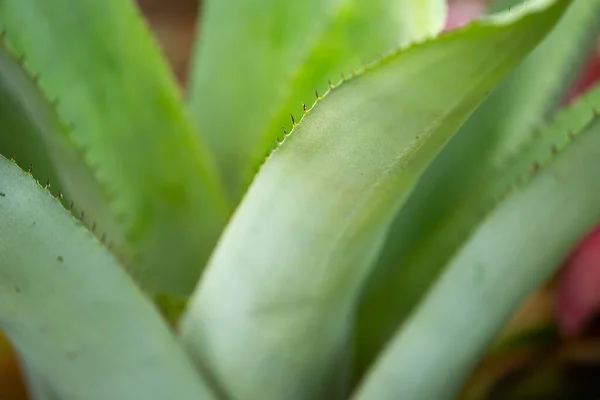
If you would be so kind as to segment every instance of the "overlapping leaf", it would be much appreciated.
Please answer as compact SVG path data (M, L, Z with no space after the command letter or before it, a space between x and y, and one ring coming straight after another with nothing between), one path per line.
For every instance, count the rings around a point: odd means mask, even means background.
M259 164L278 136L283 136L282 125L288 132L291 128L290 112L297 120L301 116L303 103L309 105L315 100L315 92L323 94L328 87L328 79L337 80L341 74L350 75L364 63L372 61L399 44L435 35L443 28L446 17L446 0L315 0L293 1L269 0L254 1L236 0L230 1L206 0L202 14L201 29L192 71L191 110L203 135L217 159L221 174L236 205L247 188Z
M0 0L0 30L6 30L6 37L17 53L25 55L25 65L30 71L40 74L39 85L50 99L58 98L60 102L57 110L63 120L73 124L72 140L86 151L85 158L99 184L106 188L112 213L117 219L133 253L136 276L149 290L160 293L185 294L191 290L221 230L227 215L224 197L211 165L181 105L177 88L160 53L131 1L117 0L102 1L86 0L74 2L67 0Z
M212 394L199 377L174 336L156 310L102 245L46 191L13 163L0 156L0 314L0 328L8 336L35 377L48 386L58 399L115 400L146 399L210 399Z
M600 220L600 190L593 190L600 170L600 121L597 117L578 131L563 131L562 140L554 143L555 147L539 146L543 141L525 151L521 160L528 159L531 152L538 153L545 151L545 155L532 170L524 171L524 183L516 183L501 202L488 213L474 232L469 236L407 320L399 329L383 355L371 370L369 376L354 399L391 399L452 398L470 371L499 331L526 297L543 283L569 253L580 237ZM546 133L556 140L557 126Z
M440 155L436 158L395 220L362 303L357 322L357 346L358 370L363 371L376 355L378 350L390 337L435 279L463 239L462 235L474 228L480 220L480 215L505 189L516 170L504 171L511 164L515 153L530 140L535 131L542 128L548 117L562 101L572 79L593 43L595 27L600 19L600 1L574 2L556 28L546 38L471 117ZM592 97L576 112L582 120L563 129L576 128L589 121ZM538 160L535 153L522 159L529 166ZM553 143L540 145L541 151L546 151ZM510 13L516 12L521 6L511 7Z
M309 113L265 163L225 232L193 297L182 324L182 336L201 364L209 369L223 391L235 398L329 398L349 391L343 365L347 366L355 306L371 265L382 245L390 223L428 164L483 99L553 26L570 2L529 1L529 8L521 14L500 15L464 29L393 54L333 91Z
M83 153L69 137L69 127L61 123L53 107L36 85L34 77L29 75L11 53L8 43L0 40L0 153L8 157L15 156L18 164L24 169L34 169L35 175L52 186L54 193L72 194L78 199L73 209L77 214L86 213L84 221L90 228L100 221L98 229L99 237L106 236L110 242L120 249L124 245L121 232L109 210L102 186L97 183L90 168L85 164Z

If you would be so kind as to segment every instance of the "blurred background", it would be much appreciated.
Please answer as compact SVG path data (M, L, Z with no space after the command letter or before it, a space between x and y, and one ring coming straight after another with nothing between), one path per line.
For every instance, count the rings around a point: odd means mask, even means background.
M488 355L473 373L461 396L463 400L496 399L600 399L600 320L597 312L600 307L600 229L590 234L565 262L563 269L543 288L529 298L502 333ZM196 28L197 15L201 10L198 0L138 0L139 5L169 62L183 90L188 74L188 66ZM27 400L25 388L20 377L17 361L4 338L0 336L0 400ZM452 0L447 29L459 27L484 12L486 5L483 0ZM600 45L589 57L588 65L565 101L570 101L589 88L600 76Z
M166 56L169 60L173 68L174 74L182 85L186 79L191 47L193 43L196 27L197 16L200 6L200 0L136 0L147 19L150 27L158 39Z

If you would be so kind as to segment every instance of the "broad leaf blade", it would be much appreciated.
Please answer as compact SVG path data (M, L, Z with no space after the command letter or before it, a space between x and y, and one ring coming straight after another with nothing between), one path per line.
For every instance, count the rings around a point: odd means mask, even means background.
M596 186L600 167L600 120L596 117L594 122L589 125L569 147L559 143L557 156L547 148L545 158L539 160L541 171L522 171L530 179L523 185L515 184L511 192L484 219L453 258L419 305L399 330L380 359L371 370L355 399L393 399L452 398L485 350L519 305L555 271L581 237L600 220L600 191L591 189ZM570 143L568 132L563 132L563 142Z
M492 88L503 78L552 27L569 2L531 2L531 12L508 22L494 19L399 52L334 90L309 113L265 163L226 230L192 299L182 324L182 336L201 363L211 370L213 377L231 397L258 398L331 398L335 380L347 353L356 301L394 215L429 162Z
M480 220L480 214L505 188L506 168L511 166L512 158L531 140L535 130L541 129L551 113L563 99L572 75L589 51L600 16L600 0L573 2L557 26L527 58L477 110L428 169L394 222L363 300L357 322L357 354L359 372L363 372L434 280L463 239L462 235L474 228ZM587 123L589 116L588 107L582 119ZM531 166L536 158L525 158ZM545 152L553 143L540 149ZM516 12L520 7L515 7L508 14ZM575 122L568 129L577 127ZM373 314L372 309L381 310Z
M116 222L110 212L102 187L96 181L91 170L84 160L83 153L75 144L69 136L69 127L61 123L53 107L36 85L35 80L27 74L13 54L8 44L0 39L0 153L10 158L14 153L17 163L24 169L32 168L34 175L44 182L49 182L54 193L73 194L77 199L73 211L80 215L85 212L84 221L89 228L96 224L100 237L105 234L108 240L122 250L123 238ZM71 202L69 198L67 205Z
M298 119L303 113L302 104L312 105L316 91L322 95L327 89L329 79L337 81L341 73L348 76L356 69L402 43L436 34L443 28L446 16L446 0L315 0L293 1L269 0L254 1L236 0L231 1L207 0L202 11L201 28L192 70L191 110L203 135L217 159L221 173L234 202L238 202L249 185L257 167L276 138L283 136L282 125L288 132L291 128L290 112Z
M436 226L435 232L431 233L422 247L415 249L407 258L409 262L394 273L394 281L378 287L386 289L385 296L374 296L379 302L363 303L359 321L360 323L356 343L361 345L361 349L369 349L364 342L369 339L373 358L380 352L380 347L388 341L397 330L401 328L410 314L426 294L429 287L425 282L434 284L448 262L460 249L486 217L486 213L500 200L509 195L512 187L516 184L522 185L526 177L541 168L540 162L548 158L549 154L556 153L569 142L570 136L585 129L594 118L593 108L600 106L600 85L566 109L562 110L547 127L528 140L518 154L511 158L503 169L491 175L475 189L467 192L464 200ZM368 367L372 359L359 358L361 371ZM413 211L416 215L420 210L413 209L412 197L403 212ZM378 307L379 313L369 313L367 306ZM404 292L400 293L391 291L390 286ZM436 249L438 253L433 253L430 249ZM395 314L386 307L396 310ZM365 352L357 354L364 357ZM437 273L431 273L433 267ZM368 326L373 328L370 332Z
M60 398L99 400L162 399L195 399L212 398L172 333L154 308L102 245L26 173L9 161L0 156L0 278L0 327L7 335L29 367Z
M136 276L150 291L184 295L191 290L226 220L226 203L211 166L181 105L177 88L157 47L130 0L84 0L75 2L68 0L0 0L0 29L6 29L6 37L19 54L25 54L27 68L40 75L39 84L49 98L60 98L58 110L63 120L74 123L73 139L86 150L85 160L93 171L96 179L109 192L111 208L133 250Z

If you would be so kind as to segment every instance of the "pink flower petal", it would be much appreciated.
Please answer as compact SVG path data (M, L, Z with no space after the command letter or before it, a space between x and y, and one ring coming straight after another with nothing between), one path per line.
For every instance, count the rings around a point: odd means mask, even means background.
M448 18L446 23L445 30L450 30L462 27L480 16L485 12L486 6L482 1L474 0L450 0L449 5Z
M578 246L566 262L558 287L556 303L556 311L560 328L567 335L579 334L600 308L600 226L597 226Z
M570 102L577 98L580 95L591 88L600 78L600 41L598 48L591 56L581 75L574 85L572 89L567 97L567 102Z

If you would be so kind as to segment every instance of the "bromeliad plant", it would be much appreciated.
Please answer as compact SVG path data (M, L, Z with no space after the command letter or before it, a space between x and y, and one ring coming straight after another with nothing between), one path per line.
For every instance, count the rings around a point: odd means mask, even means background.
M600 123L593 107L600 107L600 87L565 109L559 102L592 45L600 12L599 0L537 0L497 3L498 12L456 31L440 34L446 18L446 0L232 1L209 0L205 3L185 107L166 65L131 1L0 0L0 150L9 158L0 159L0 327L17 349L34 396L40 399L380 399L436 399L452 397L520 302L552 273L580 237L600 220L600 191L595 190L600 162ZM40 186L31 176L51 177ZM65 192L54 191L56 181Z

